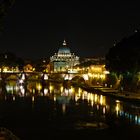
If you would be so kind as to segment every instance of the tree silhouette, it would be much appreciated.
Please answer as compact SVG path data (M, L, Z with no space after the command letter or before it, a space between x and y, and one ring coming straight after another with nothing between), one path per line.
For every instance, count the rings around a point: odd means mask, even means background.
M18 57L14 54L10 52L5 52L7 53L0 53L0 67L4 66L11 67L16 67L16 66L21 70L22 70L24 63L23 59L22 59Z
M119 73L136 73L140 71L140 32L138 31L133 35L127 38L122 39L121 41L111 48L106 56L106 62L107 60L106 67L111 71L113 71Z
M118 75L123 75L123 81L122 83L129 86L132 85L133 80L136 74L138 74L140 71L140 33L138 30L136 33L131 36L127 38L122 39L121 41L111 48L106 56L106 68L110 70L111 72L115 72Z

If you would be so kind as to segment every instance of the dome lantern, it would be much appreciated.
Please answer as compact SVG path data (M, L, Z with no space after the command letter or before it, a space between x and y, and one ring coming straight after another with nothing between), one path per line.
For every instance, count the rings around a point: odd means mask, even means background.
M63 44L63 46L59 48L58 53L60 54L64 53L62 54L70 54L71 53L69 47L68 49L67 44L65 40L64 39L62 46Z

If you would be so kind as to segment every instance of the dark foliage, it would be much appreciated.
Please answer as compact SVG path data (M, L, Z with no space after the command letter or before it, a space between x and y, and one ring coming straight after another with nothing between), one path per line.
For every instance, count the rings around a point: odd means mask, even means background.
M18 66L20 70L21 68L22 70L24 63L24 61L20 58L18 57L14 54L10 52L5 52L7 53L1 53L0 56L0 67L5 66L11 67L15 67Z
M133 74L139 71L140 71L140 33L138 30L135 34L127 38L122 39L121 41L111 48L106 56L106 67L111 71L113 71L119 73L133 73Z

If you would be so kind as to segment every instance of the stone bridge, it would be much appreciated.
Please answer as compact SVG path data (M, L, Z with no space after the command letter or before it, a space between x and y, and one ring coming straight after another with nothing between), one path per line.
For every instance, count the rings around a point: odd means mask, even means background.
M2 72L4 73L0 73L0 80L16 80L20 79L29 80L48 80L50 78L55 78L53 79L60 78L64 80L71 80L75 77L80 77L84 79L85 81L88 80L88 74L72 73L50 73L34 72L16 72L6 73Z
M40 72L9 72L7 73L3 72L1 73L0 74L0 80L14 80L23 79L27 80L32 79L41 79L43 76L44 75Z

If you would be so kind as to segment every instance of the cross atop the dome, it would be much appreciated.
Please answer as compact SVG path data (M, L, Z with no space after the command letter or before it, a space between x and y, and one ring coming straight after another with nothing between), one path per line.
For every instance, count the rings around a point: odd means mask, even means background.
M65 39L63 42L63 46L66 46L67 45Z

